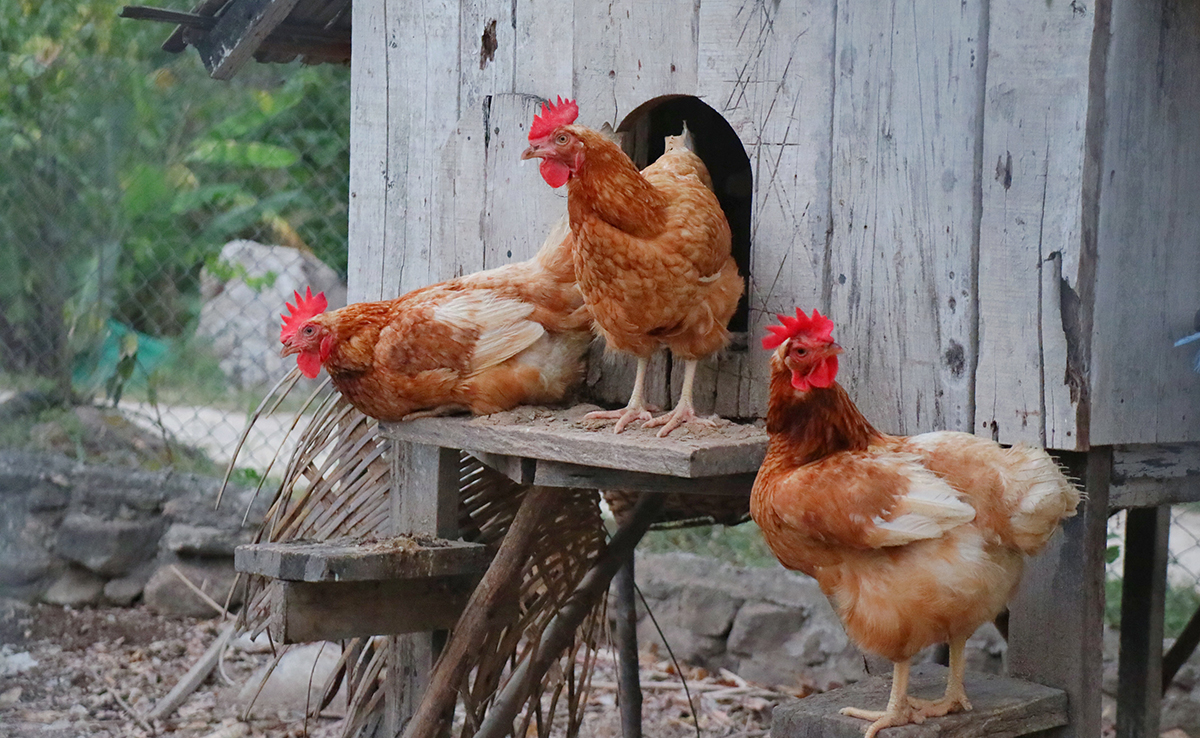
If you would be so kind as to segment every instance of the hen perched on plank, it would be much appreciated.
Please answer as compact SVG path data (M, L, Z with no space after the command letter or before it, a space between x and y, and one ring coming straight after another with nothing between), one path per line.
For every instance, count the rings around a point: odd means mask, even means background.
M656 162L640 172L618 145L599 132L573 123L579 111L575 102L559 100L557 105L546 104L529 129L529 146L521 158L541 158L541 175L553 188L567 184L570 222L575 243L574 258L576 275L596 327L612 350L633 354L638 359L637 376L631 398L625 410L593 412L590 417L617 418L616 433L635 420L644 420L647 427L663 426L658 436L664 436L687 421L697 419L691 399L697 362L727 346L730 336L726 326L735 311L744 286L732 256L729 224L712 190L710 177L702 160L684 146L671 146ZM686 363L681 397L672 413L654 419L644 401L644 380L650 355L663 344Z
M315 378L324 366L336 388L363 414L385 421L462 411L484 414L507 410L519 404L559 402L581 375L583 358L591 339L590 320L575 282L571 253L571 234L564 222L555 227L536 256L530 260L420 288L392 300L356 303L327 313L324 295L296 295L296 306L289 305L280 335L283 355L297 354L297 363L307 376Z
M934 432L904 438L881 433L866 420L835 379L842 350L832 339L833 322L814 311L811 317L798 310L795 318L782 316L763 345L773 353L768 418L769 449L752 491L751 513L776 557L786 566L814 577L837 611L849 635L863 649L883 655L895 663L890 702L882 713L846 707L842 713L872 721L865 734L870 738L881 729L971 708L963 687L965 642L978 626L999 614L1019 583L1025 557L1041 550L1064 518L1073 516L1081 496L1043 449L1024 447L1003 448L993 441L958 432ZM942 641L950 644L950 675L943 699L924 702L906 695L910 659L923 648Z

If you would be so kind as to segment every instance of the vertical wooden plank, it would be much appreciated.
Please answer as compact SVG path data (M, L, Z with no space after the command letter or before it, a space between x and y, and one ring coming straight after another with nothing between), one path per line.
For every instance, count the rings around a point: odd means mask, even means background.
M1083 245L1083 182L1088 131L1089 84L1093 69L1093 36L1097 13L1093 3L1046 3L1039 0L1021 0L1017 5L990 3L982 165L982 207L979 242L979 358L975 378L976 415L975 431L1006 443L1023 442L1064 449L1086 448L1077 425L1077 413L1085 391L1080 352L1084 338L1078 328L1080 258Z
M484 268L491 268L528 259L534 256L553 225L566 215L566 188L555 189L548 186L536 171L536 162L522 162L519 155L528 145L528 128L535 114L541 111L542 98L523 94L498 94L492 96L486 126L486 163L482 174L486 183L483 220Z
M443 280L479 271L484 268L482 215L484 207L486 184L483 174L487 160L485 147L488 99L480 101L478 109L464 111L442 153L441 200L444 204L439 213L437 271L434 280Z
M984 44L980 39L982 0L969 0L949 7L939 2L896 3L882 8L860 3L838 3L832 173L833 232L830 256L831 318L839 325L838 340L848 348L841 380L871 421L891 432L910 433L940 429L968 430L972 425L971 369L975 360L975 296L972 282L976 237L976 151L979 132Z
M801 0L785 3L745 3L740 0L705 0L699 10L697 94L728 120L744 144L753 170L751 272L749 284L750 328L746 353L729 355L697 372L697 400L716 391L716 411L726 416L745 417L765 415L770 371L758 343L777 313L794 311L795 306L827 308L821 301L825 277L830 204L830 129L832 112L835 3L830 0ZM701 411L709 407L698 401Z
M482 108L483 99L487 96L515 91L513 78L518 52L515 42L515 18L516 4L511 0L464 0L460 6L459 71L460 78L459 89L460 108L466 114Z
M1120 653L1118 671L1117 738L1152 738L1158 735L1162 699L1164 606L1171 511L1169 506L1130 509L1126 513L1123 583L1121 605Z
M1112 31L1107 82L1107 124L1103 137L1103 180L1101 188L1095 302L1095 339L1092 356L1093 400L1090 435L1093 443L1162 443L1200 440L1200 413L1195 410L1200 377L1190 369L1195 350L1173 347L1173 340L1192 333L1192 320L1200 306L1200 162L1200 138L1196 134L1196 121L1200 116L1200 5L1178 0L1112 0Z
M575 3L561 0L516 0L515 5L515 42L520 50L515 56L513 91L539 95L550 100L559 95L565 97L574 96L572 65L567 61L573 59Z
M1067 691L1071 724L1049 733L1057 738L1092 738L1100 734L1101 682L1103 663L1103 633L1105 553L1107 536L1108 491L1112 465L1112 448L1096 447L1088 452L1068 452L1059 457L1071 476L1082 480L1087 495L1075 517L1068 519L1040 555L1028 561L1018 592L1010 603L1008 662L1008 674Z
M458 451L398 441L392 441L393 479L390 502L392 527L396 535L414 534L447 538L457 538L458 468ZM414 713L425 690L443 638L438 633L417 633L388 637L391 654L385 703L387 736L397 736Z
M386 195L388 171L388 96L386 66L379 61L386 58L387 36L387 4L382 2L356 3L352 9L353 32L351 50L350 202L348 208L348 301L353 302L380 298L383 288L373 266L383 263L386 225Z
M383 7L380 20L383 32L370 31L365 42L354 36L355 75L364 67L373 68L382 81L352 86L354 103L369 105L372 115L385 116L383 129L363 132L381 136L387 147L380 169L380 141L365 142L362 135L352 138L352 169L359 172L357 179L352 175L352 200L367 197L370 201L351 209L351 249L348 266L354 299L382 299L428 284L440 270L435 242L439 229L443 196L440 179L444 165L442 150L459 118L457 87L459 82L459 6L451 0L419 0L415 2L362 4ZM361 223L363 217L380 217L381 233L374 230L378 225ZM375 18L368 7L362 11L369 21ZM370 238L361 244L356 239L363 234Z
M614 0L610 2L580 2L575 4L575 34L573 46L574 72L573 84L580 108L580 122L595 128L608 121L617 129L622 118L646 101L668 94L695 94L697 77L698 3L693 0Z

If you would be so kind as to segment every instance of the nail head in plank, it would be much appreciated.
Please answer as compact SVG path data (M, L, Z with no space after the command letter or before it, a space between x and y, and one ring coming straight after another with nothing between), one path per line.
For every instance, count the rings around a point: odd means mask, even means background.
M978 737L998 738L1027 735L1067 724L1067 697L1063 691L1018 679L968 672L963 683L972 707L971 711L926 720L924 724L890 728L883 734L893 738L963 738ZM853 685L781 705L773 712L771 738L861 738L867 722L838 714L840 709L847 706L880 710L886 706L891 686L891 678L873 677ZM938 699L944 692L948 670L932 663L913 666L908 693L919 698Z
M323 582L399 580L467 574L480 574L485 571L493 553L483 544L402 536L373 542L267 543L240 545L235 552L235 566L238 571L289 581Z

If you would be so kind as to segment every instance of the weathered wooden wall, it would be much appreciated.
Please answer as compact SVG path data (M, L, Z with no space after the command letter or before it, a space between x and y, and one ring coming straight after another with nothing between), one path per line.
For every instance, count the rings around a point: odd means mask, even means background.
M573 95L586 125L619 124L641 104L664 95L695 95L725 116L743 143L754 173L749 349L732 350L701 368L696 393L698 409L736 417L761 416L766 406L766 360L756 343L777 312L821 306L839 323L836 335L847 349L841 378L878 426L897 433L949 428L1072 450L1094 443L1200 441L1200 413L1190 412L1195 385L1185 353L1169 349L1200 306L1200 188L1191 183L1200 155L1189 126L1200 111L1199 11L1182 0L1113 0L1117 15L1109 54L1107 3L1092 4L1017 0L1016 5L967 0L950 8L933 0L879 7L815 0L773 3L746 0L563 2L552 0L416 1L355 6L351 214L351 298L378 298L452 276L530 257L565 206L565 192L547 188L532 164L518 159L539 99ZM588 379L600 396L623 403L631 386L631 358L597 358ZM668 404L667 361L654 362L648 399Z

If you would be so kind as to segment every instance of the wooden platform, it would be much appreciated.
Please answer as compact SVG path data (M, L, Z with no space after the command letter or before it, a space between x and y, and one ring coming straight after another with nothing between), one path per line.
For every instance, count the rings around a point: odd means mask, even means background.
M565 409L525 408L489 416L429 418L383 425L385 435L397 441L467 450L520 483L577 488L605 488L631 491L684 492L695 494L746 494L766 454L767 434L760 425L720 421L720 427L685 426L664 439L656 438L657 429L629 428L619 435L612 432L613 421L586 421L582 417L595 406L582 405Z
M235 565L238 571L272 578L279 594L272 599L271 635L284 643L421 632L452 627L479 579L491 561L492 552L482 544L400 536L375 542L273 543L242 545L235 550Z
M1067 697L1063 691L1016 679L968 672L965 681L966 692L973 706L971 711L928 720L924 724L889 728L880 732L879 738L1002 738L1030 735L1067 724ZM771 738L862 738L867 722L838 714L841 708L851 706L875 710L885 709L891 686L891 677L874 677L853 685L778 706L773 713ZM928 699L940 698L945 688L947 669L933 664L913 666L909 694Z

